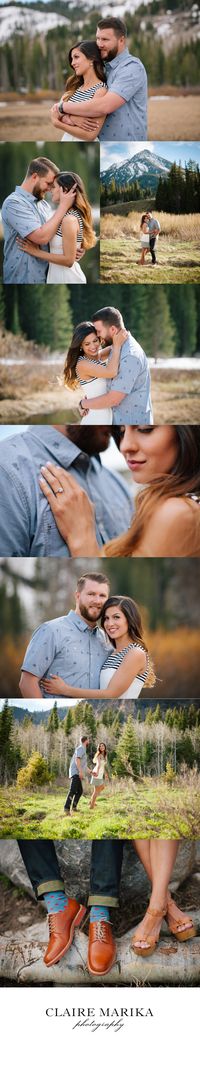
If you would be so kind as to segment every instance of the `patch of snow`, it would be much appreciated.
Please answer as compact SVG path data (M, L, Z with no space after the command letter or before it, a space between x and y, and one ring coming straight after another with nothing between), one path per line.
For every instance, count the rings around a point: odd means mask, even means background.
M70 21L66 16L48 12L34 11L25 7L15 7L5 5L1 10L0 35L0 44L3 44L14 36L14 34L23 35L27 32L31 36L42 33L46 34L50 30L54 29L60 26L66 27L70 25Z

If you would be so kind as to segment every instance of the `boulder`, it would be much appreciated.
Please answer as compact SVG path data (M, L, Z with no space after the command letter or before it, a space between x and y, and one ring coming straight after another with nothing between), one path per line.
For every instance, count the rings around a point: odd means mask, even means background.
M69 839L64 841L56 841L55 844L63 877L70 894L87 901L89 884L91 841ZM124 907L128 906L134 899L143 901L148 895L150 886L148 880L131 842L125 841L124 846L123 864L121 886L121 901ZM23 889L34 897L33 891L26 872L18 846L17 841L6 839L0 841L0 872L7 876L15 885ZM200 871L200 841L190 841L185 839L180 842L178 853L171 881L171 887L174 891L191 873Z

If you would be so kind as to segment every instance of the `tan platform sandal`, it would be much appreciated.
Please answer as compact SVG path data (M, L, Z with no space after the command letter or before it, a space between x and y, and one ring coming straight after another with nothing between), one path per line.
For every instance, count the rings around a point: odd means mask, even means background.
M149 956L154 952L157 944L158 944L160 935L156 938L152 935L148 935L146 940L144 936L140 938L136 931L132 940L131 945L136 955L144 957ZM166 903L164 908L154 909L148 908L145 915L149 915L153 920L160 919L160 925L161 927L162 920L166 915ZM146 942L146 946L140 946L135 942Z
M185 922L189 925L185 928L181 929L181 920L177 918L174 911L177 907L170 894L168 894L167 901L167 911L165 916L170 933L171 933L176 937L177 941L182 942L186 941L196 936L197 932L192 920L191 917L185 916Z

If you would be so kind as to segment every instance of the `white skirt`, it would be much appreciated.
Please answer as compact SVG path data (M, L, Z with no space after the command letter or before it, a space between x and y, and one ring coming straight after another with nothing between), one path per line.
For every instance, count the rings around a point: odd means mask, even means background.
M46 280L47 284L71 283L76 284L86 284L87 282L86 277L81 268L79 262L75 262L71 267L67 267L50 263Z

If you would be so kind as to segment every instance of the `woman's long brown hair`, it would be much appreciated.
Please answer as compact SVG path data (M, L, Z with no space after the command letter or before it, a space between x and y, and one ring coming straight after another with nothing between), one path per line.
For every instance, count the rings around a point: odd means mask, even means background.
M146 526L151 518L155 508L159 502L165 501L170 497L182 497L192 494L200 495L200 426L184 425L176 425L175 430L177 441L178 453L175 465L171 472L160 477L146 489L139 492L136 501L136 513L129 528L127 533L111 541L104 546L104 555L108 557L120 556L125 557L131 556L137 548L145 533ZM200 537L200 505L196 523L196 531L197 549L193 551L194 556L200 553L199 541ZM186 548L186 556L188 552Z
M106 610L113 606L119 607L125 616L127 623L130 640L142 647L147 654L148 660L148 676L143 687L153 687L156 680L152 662L148 652L148 648L144 639L141 615L138 606L131 597L123 596L111 596L105 602L101 616L101 625L104 629ZM116 642L112 642L114 647Z
M95 41L83 41L76 44L70 49L68 57L70 66L72 66L72 53L76 47L78 49L92 62L94 68L94 72L99 81L106 83L106 77L105 70L100 51ZM65 101L69 99L84 82L83 75L79 76L74 73L67 79L64 93L62 99Z
M65 190L69 191L76 182L76 194L73 206L75 208L79 211L83 225L83 233L82 244L84 249L86 250L93 247L96 243L97 239L93 227L91 208L87 196L83 182L79 175L73 172L60 172L56 178L57 183Z
M90 321L85 321L76 326L68 351L64 367L64 380L65 386L69 386L71 389L75 389L78 385L76 370L77 363L82 353L82 346L85 338L90 334L95 334L98 339L95 327Z

